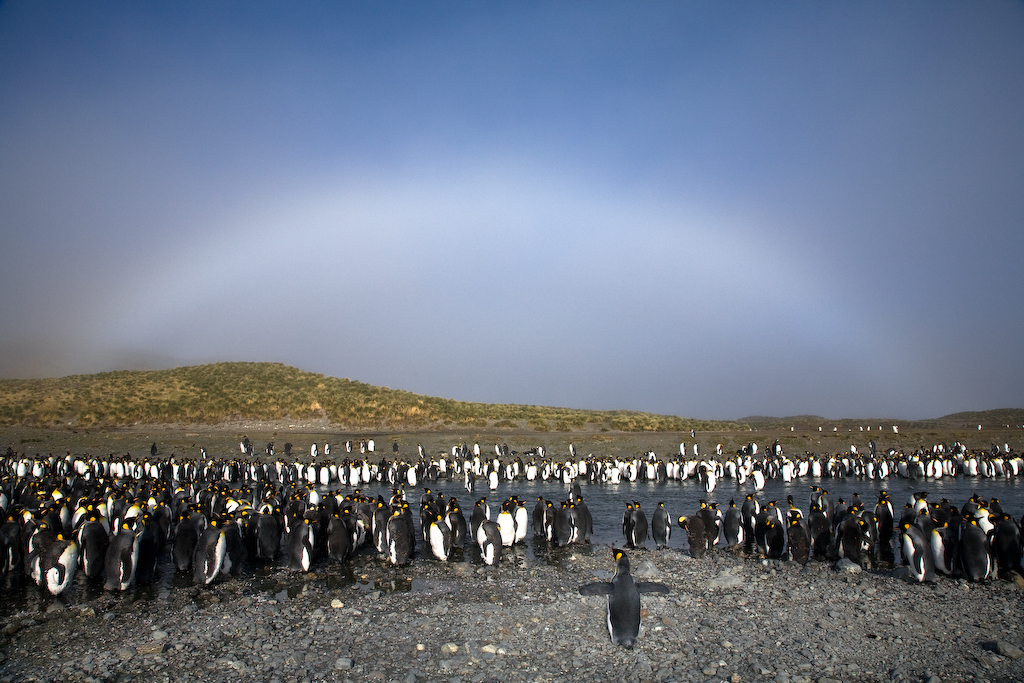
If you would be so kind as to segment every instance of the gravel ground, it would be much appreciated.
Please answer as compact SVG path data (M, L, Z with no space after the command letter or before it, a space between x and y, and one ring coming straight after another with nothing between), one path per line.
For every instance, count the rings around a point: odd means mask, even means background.
M581 583L609 578L615 564L608 546L567 548L542 560L529 560L524 552L510 553L498 568L460 562L443 563L418 556L410 566L396 570L370 554L357 555L347 567L320 563L309 575L278 569L259 570L243 578L220 580L208 588L165 584L144 597L141 589L121 595L85 591L79 582L68 601L41 597L7 619L0 637L0 681L348 681L502 681L769 681L795 683L844 681L1017 682L1024 680L1021 581L994 581L983 585L944 579L933 585L912 584L900 577L902 570L845 572L823 562L800 565L717 552L698 561L675 549L631 553L634 576L668 584L671 595L643 595L645 616L638 646L632 651L610 644L604 621L605 598L577 594Z

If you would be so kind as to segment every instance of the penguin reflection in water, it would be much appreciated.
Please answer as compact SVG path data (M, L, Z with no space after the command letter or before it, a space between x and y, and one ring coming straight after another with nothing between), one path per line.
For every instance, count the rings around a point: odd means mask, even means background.
M607 608L606 621L612 643L632 649L639 636L641 614L640 593L669 593L669 588L664 584L652 582L634 582L630 572L630 564L626 555L622 550L613 548L612 553L617 563L615 574L610 582L596 582L583 585L578 589L581 595L607 595Z

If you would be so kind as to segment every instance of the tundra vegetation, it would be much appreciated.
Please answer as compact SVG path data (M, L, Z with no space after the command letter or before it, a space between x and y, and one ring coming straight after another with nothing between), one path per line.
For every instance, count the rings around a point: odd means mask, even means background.
M243 420L325 420L334 428L348 430L506 430L548 432L573 432L577 431L672 432L744 429L736 422L700 420L625 410L602 411L526 405L476 403L428 396L307 372L278 363L218 363L156 371L122 371L44 379L0 380L0 425L35 427L112 427L167 424L213 424Z

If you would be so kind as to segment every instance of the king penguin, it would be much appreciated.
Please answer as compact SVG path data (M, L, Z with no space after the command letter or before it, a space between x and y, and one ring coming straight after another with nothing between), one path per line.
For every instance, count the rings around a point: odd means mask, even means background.
M1021 574L1022 547L1024 547L1024 538L1014 519L1008 514L1002 512L998 514L991 542L1000 572L1005 573L1005 578L1010 578L1009 573L1015 571Z
M395 566L402 566L408 562L413 549L413 535L409 525L403 517L404 508L396 506L393 511L391 516L387 523L387 532L386 539L388 560Z
M770 559L781 559L785 550L786 536L786 532L781 523L777 521L774 517L769 517L765 522L765 554Z
M545 511L547 504L543 496L539 496L532 513L532 523L535 536L545 536L544 523Z
M726 547L731 547L743 544L745 536L741 509L736 506L735 501L730 499L723 521L723 535Z
M958 546L961 566L966 577L972 581L982 581L989 578L993 569L991 546L988 536L978 523L977 519L972 518L963 525Z
M452 549L463 549L465 546L465 540L467 529L466 521L460 506L455 498L449 499L448 511L446 517L446 521L452 533Z
M54 596L63 594L71 584L78 560L79 546L73 538L65 538L64 533L58 533L55 541L47 547L45 555L41 559L41 568L45 587Z
M680 516L677 521L680 527L687 532L687 536L690 556L695 559L699 559L707 553L710 547L703 519L698 514L690 517Z
M606 623L611 641L628 649L632 649L638 639L641 621L640 593L669 593L669 588L663 584L651 582L634 582L630 572L630 563L624 551L613 548L612 552L616 562L616 570L611 582L596 582L583 585L578 590L583 595L607 595Z
M447 561L452 551L452 543L451 530L448 526L443 515L439 514L435 514L434 519L430 522L428 530L428 543L434 556L441 561Z
M942 522L933 528L930 539L934 562L936 570L948 576L952 575L954 570L957 544L955 535L952 528L948 526L948 522Z
M551 539L557 547L564 547L572 541L573 533L573 529L571 511L568 502L563 501L555 513L551 531L552 535Z
M790 558L802 565L806 565L810 558L810 540L808 532L801 523L800 517L795 516L791 516L786 530L787 536L787 545Z
M489 511L486 504L486 498L482 498L474 504L470 519L470 531L473 539L476 540L479 529L483 521L489 519Z
M254 522L255 532L255 554L257 559L270 560L275 558L280 548L281 540L280 510L268 509L257 514Z
M295 523L288 537L288 546L289 568L298 571L308 572L314 557L316 544L315 533L312 522L307 516Z
M226 540L219 518L214 518L200 536L196 544L192 564L194 582L201 585L209 585L219 574L226 551Z
M648 532L648 523L646 515L639 502L634 502L631 514L631 519L630 532L628 540L630 546L637 548L644 548L647 540Z
M100 521L99 515L95 512L91 512L84 523L78 528L77 537L81 562L83 571L88 578L97 578L102 574L106 551L109 544L109 535L104 522Z
M478 529L476 541L480 549L482 559L487 565L492 566L496 564L500 561L502 553L502 541L500 531L496 522L489 520L484 520Z
M668 547L669 541L671 534L671 520L663 502L659 502L652 516L652 536L657 549Z
M904 522L900 527L901 548L904 558L907 562L911 576L918 582L935 582L935 570L933 553L929 543L919 528L910 522Z
M497 524L499 529L502 545L506 547L510 547L514 544L516 535L516 522L509 501L502 503L499 514L497 516Z
M136 541L136 533L128 521L122 523L118 533L110 540L105 558L105 569L106 577L104 587L107 591L126 590L134 580L139 550Z
M344 562L348 558L351 553L352 547L352 536L349 528L341 516L341 512L335 511L328 522L327 531L327 554L330 559L340 562Z

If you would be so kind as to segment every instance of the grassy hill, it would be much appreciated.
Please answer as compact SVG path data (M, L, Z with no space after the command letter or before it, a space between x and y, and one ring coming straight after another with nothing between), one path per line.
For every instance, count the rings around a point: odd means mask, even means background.
M427 396L311 373L277 363L220 363L155 371L124 371L33 380L0 380L0 425L93 427L175 423L211 425L238 420L327 420L331 426L346 430L497 429L548 431L581 431L586 430L649 431L728 430L744 427L734 422L705 421L630 411L593 411L539 406L474 403Z

